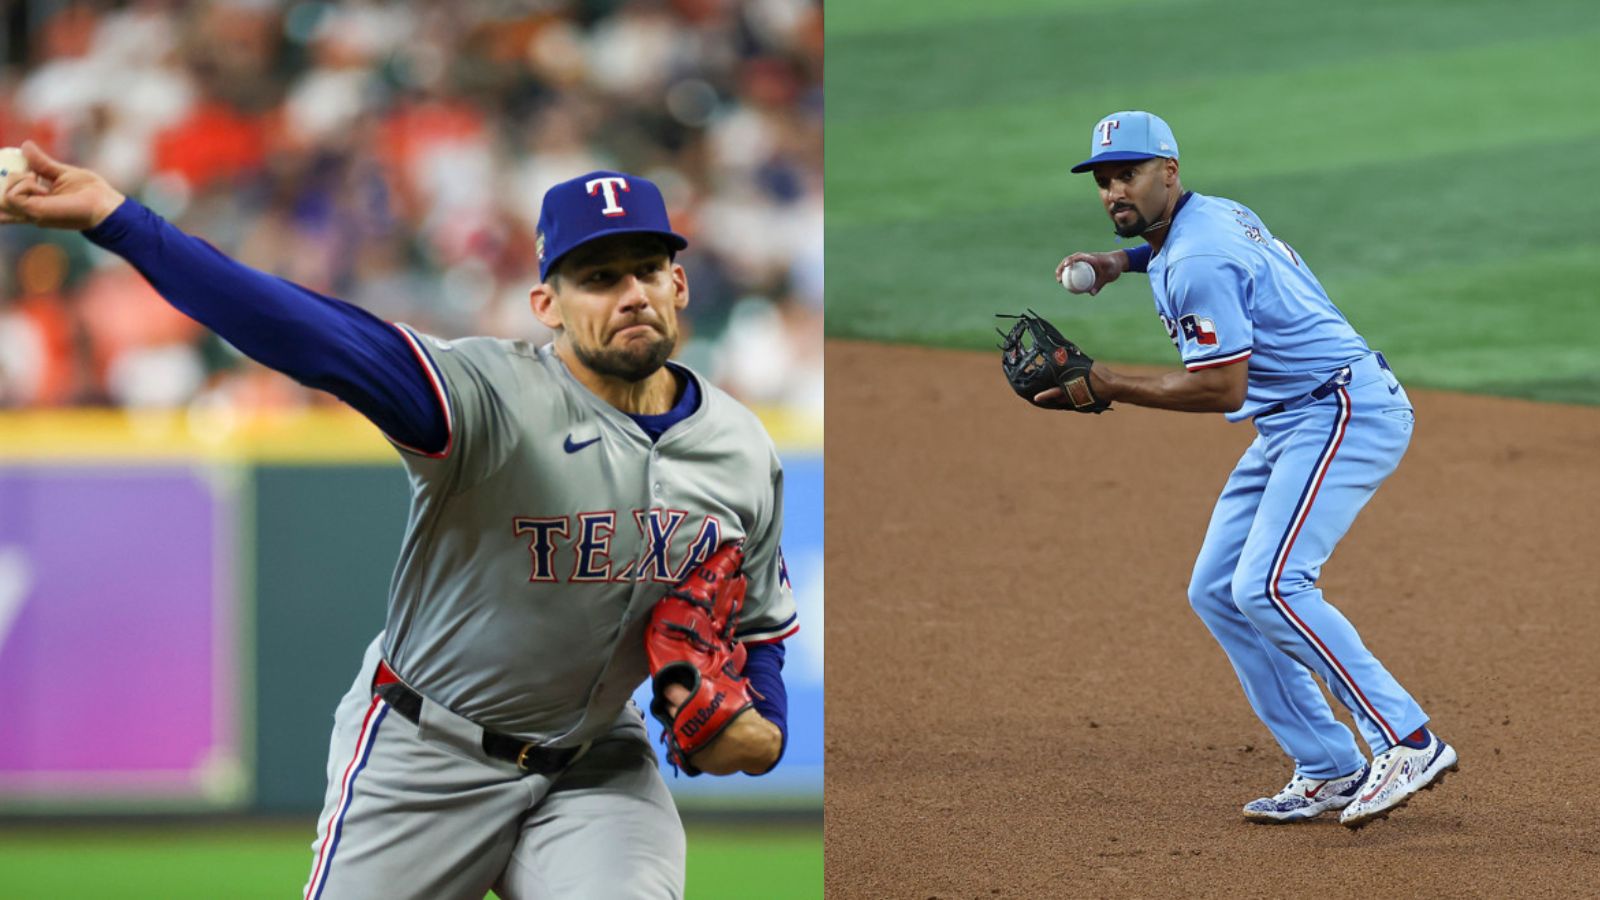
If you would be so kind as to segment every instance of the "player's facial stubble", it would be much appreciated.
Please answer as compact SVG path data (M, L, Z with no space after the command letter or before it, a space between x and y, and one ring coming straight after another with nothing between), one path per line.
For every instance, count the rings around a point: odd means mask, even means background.
M1134 207L1124 206L1111 211L1115 232L1120 237L1126 238L1137 237L1149 228L1150 223L1148 219ZM1133 214L1131 217L1119 217L1118 213L1123 210L1132 210Z
M600 374L630 382L643 381L662 367L675 350L677 335L675 327L670 330L650 323L635 323L643 327L630 326L618 330L627 332L601 346L589 347L574 339L571 344L573 352L586 367Z

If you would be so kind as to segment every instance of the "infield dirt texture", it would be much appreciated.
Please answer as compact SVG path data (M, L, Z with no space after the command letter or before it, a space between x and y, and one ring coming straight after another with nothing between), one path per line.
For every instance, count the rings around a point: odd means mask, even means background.
M1600 155L1600 16L1591 2L1142 2L904 0L830 5L827 28L828 530L827 896L841 898L1430 896L1600 897L1600 813L1588 784L1600 768L1600 408L1600 282L1600 223L1593 178ZM1111 365L1177 366L1142 276L1127 276L1095 298L1068 296L1050 277L1063 254L1118 246L1088 178L1068 175L1102 114L1132 107L1160 113L1178 135L1185 187L1247 203L1309 262L1340 307L1406 383L1419 419L1410 452L1326 565L1321 585L1462 754L1460 771L1392 817L1355 833L1327 820L1279 829L1243 823L1238 807L1283 785L1292 767L1251 712L1225 656L1188 606L1184 590L1216 493L1255 431L1211 417L1122 408L1097 418L1034 410L1011 394L1001 375L990 314L1033 307Z

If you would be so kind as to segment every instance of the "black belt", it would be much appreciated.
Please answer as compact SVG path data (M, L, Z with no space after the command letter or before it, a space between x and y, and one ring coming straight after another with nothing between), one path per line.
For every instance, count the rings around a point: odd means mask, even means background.
M1268 416L1305 406L1327 397L1339 388L1350 384L1353 376L1352 366L1346 366L1338 371L1332 378L1309 393L1293 400L1281 402L1256 414L1255 418ZM1376 362L1382 370L1391 371L1382 352L1375 352Z
M549 775L557 773L572 763L580 751L581 747L563 748L548 747L484 729L481 744L483 750L488 756L515 764L521 769L540 775ZM385 662L380 661L373 683L373 690L392 708L414 724L419 724L423 697L404 684Z

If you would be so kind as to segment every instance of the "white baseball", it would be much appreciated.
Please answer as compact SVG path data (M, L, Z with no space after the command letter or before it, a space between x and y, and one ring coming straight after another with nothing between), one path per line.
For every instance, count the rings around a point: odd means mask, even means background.
M0 148L0 179L7 179L14 173L19 174L29 172L29 166L23 153L19 148L11 147Z
M1090 264L1081 259L1072 263L1063 274L1062 283L1064 288L1073 293L1083 293L1093 288L1096 278L1095 271Z

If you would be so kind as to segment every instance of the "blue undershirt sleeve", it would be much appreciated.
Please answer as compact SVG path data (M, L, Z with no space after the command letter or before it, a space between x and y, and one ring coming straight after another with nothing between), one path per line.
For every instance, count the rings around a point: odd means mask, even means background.
M1132 248L1123 248L1129 259L1129 272L1146 273L1148 264L1153 254L1151 244L1142 244Z
M778 727L783 737L783 741L779 756L780 761L787 746L787 700L786 689L781 674L786 653L783 642L745 645L747 657L744 671L757 695L754 699L754 705L757 712Z
M99 225L82 233L89 241L126 259L171 305L215 332L247 356L306 385L333 394L364 415L393 440L430 452L442 451L448 439L445 412L421 363L397 328L358 307L248 267L224 255L206 242L183 232L131 197Z

